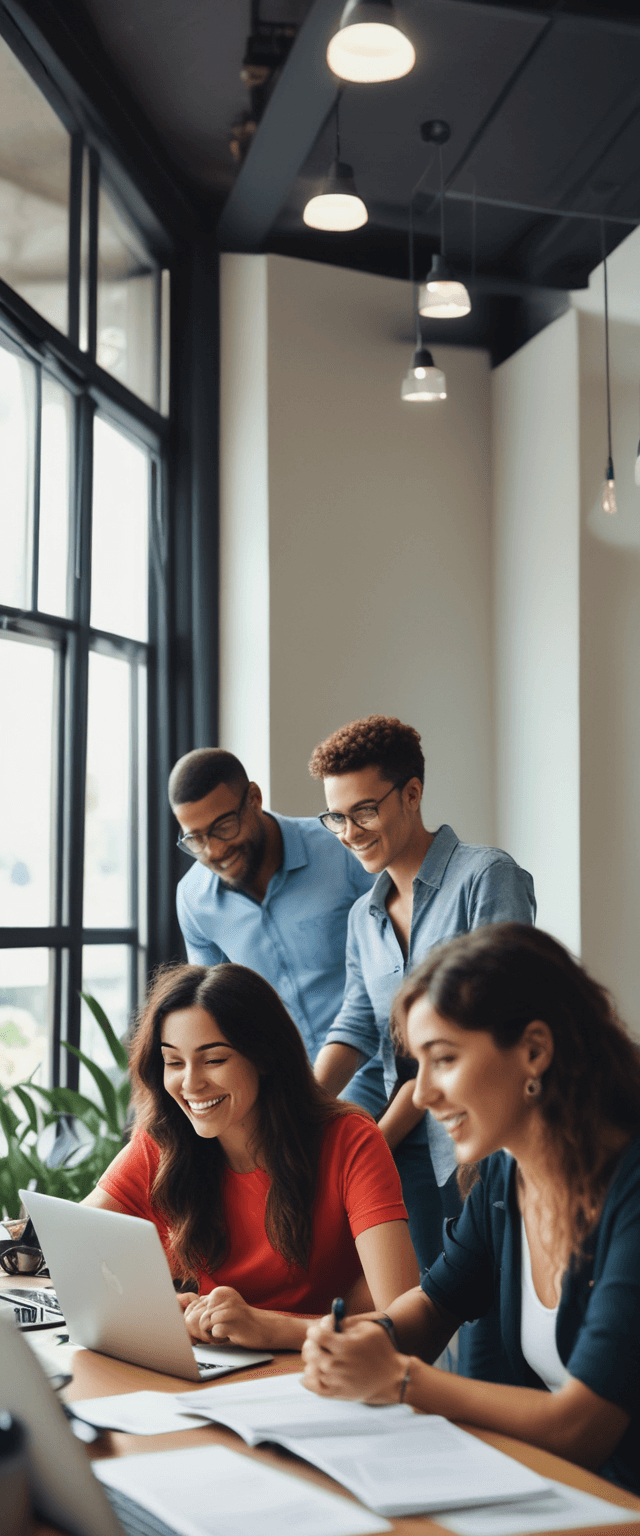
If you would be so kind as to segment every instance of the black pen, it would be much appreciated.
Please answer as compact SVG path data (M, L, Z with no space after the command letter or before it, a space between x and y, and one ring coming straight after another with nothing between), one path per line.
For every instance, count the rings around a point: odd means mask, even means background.
M345 1315L345 1304L342 1298L334 1298L331 1309L334 1325L334 1331L339 1333L343 1330L341 1326Z

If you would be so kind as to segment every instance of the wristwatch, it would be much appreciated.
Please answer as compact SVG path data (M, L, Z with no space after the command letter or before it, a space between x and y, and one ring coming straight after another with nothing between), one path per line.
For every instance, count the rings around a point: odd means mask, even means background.
M383 1314L382 1316L371 1319L371 1321L382 1327L386 1331L395 1350L399 1353L400 1351L398 1342L393 1322L387 1314Z

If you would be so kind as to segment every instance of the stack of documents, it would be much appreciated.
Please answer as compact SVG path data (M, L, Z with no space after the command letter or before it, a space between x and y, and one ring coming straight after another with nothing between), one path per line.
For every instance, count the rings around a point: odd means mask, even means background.
M378 1515L398 1516L515 1500L537 1494L546 1484L535 1472L438 1416L416 1414L406 1405L376 1408L364 1404L321 1398L305 1390L298 1375L226 1385L177 1396L177 1400L190 1414L199 1413L234 1430L250 1445L276 1443L334 1478Z

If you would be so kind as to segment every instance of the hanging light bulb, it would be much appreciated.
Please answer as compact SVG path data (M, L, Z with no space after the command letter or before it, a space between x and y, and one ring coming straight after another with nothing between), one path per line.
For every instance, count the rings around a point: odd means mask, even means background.
M609 457L605 473L605 480L603 485L601 505L604 512L611 515L617 513L617 505L613 464L611 457Z
M335 157L319 193L308 201L303 212L303 220L309 227L329 231L348 232L363 226L368 220L368 210L356 191L352 166L340 160L340 136L339 113L342 90L337 93L335 110L336 128Z
M357 193L351 166L335 158L332 163L320 193L309 200L303 211L303 221L311 228L335 231L351 231L364 225L369 220L366 206Z
M327 51L327 61L333 72L341 78L352 82L371 83L398 79L409 73L415 64L415 51L410 41L397 25L392 0L348 0L342 15L338 30L330 40Z
M471 309L471 300L465 285L460 281L455 279L443 257L437 253L433 255L431 268L419 290L418 307L420 314L429 318L459 318L469 313Z
M613 515L617 513L617 503L615 490L615 479L612 455L611 416L609 341L608 296L608 282L606 248L604 221L601 219L601 236L603 255L604 283L605 357L607 420L608 457L602 493L601 502L602 509L606 514Z
M471 311L471 300L465 285L455 278L446 261L445 252L445 227L444 208L445 198L443 156L442 146L450 136L449 125L438 119L422 125L421 134L428 142L437 143L439 148L440 170L440 252L433 255L431 269L419 289L418 308L420 315L430 318L454 319L463 317Z
M438 399L447 399L446 380L444 373L435 364L431 353L426 347L419 345L413 355L412 362L403 379L401 389L401 399L407 401L432 401Z

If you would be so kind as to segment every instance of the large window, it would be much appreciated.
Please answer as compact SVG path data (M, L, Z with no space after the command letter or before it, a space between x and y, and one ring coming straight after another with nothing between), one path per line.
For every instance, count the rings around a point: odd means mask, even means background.
M103 1038L79 995L84 990L96 995L119 1033L125 1028L145 973L147 874L147 690L155 636L149 632L149 542L162 539L163 444L165 440L168 278L165 254L149 249L101 162L99 145L89 141L22 50L20 60L0 35L0 689L0 1086L34 1075L36 1081L85 1086L77 1060L61 1048L66 1039L100 1063Z

